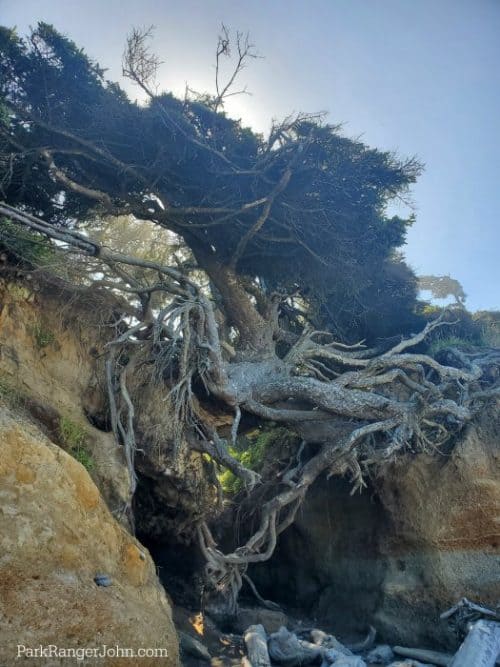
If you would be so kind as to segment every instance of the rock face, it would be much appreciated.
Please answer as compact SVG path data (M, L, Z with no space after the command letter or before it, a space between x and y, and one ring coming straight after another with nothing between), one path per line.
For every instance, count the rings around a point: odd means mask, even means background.
M108 420L108 405L104 366L105 345L118 334L114 323L120 319L123 305L108 295L86 287L75 293L49 276L33 275L29 281L25 275L15 278L2 275L0 266L0 395L15 403L39 423L50 439L74 455L70 445L61 435L61 424L66 423L75 431L85 435L84 453L90 461L89 472L114 515L120 520L126 521L123 509L129 498L130 481L122 448L117 446ZM182 448L177 457L177 469L172 469L172 417L170 413L167 392L160 393L152 380L149 360L145 359L140 371L134 372L134 385L129 387L136 409L135 428L138 445L136 461L139 483L135 498L137 532L146 539L172 543L173 538L189 543L197 520L216 502L216 486L202 455Z
M380 552L387 562L381 601L374 620L384 634L395 628L398 643L440 642L446 637L438 615L464 596L493 606L497 606L500 595L500 417L498 406L484 413L478 423L470 427L465 436L447 457L422 455L393 467L382 479L380 497L389 518L389 529L380 543Z
M321 480L311 490L294 526L283 534L275 556L269 563L254 569L252 575L265 597L305 610L337 633L361 630L370 622L387 641L407 645L456 647L456 640L439 621L439 614L463 596L495 606L500 596L500 419L498 409L492 408L484 413L479 421L471 426L454 448L444 455L410 455L389 468L361 495L349 496L349 484L343 480Z
M155 567L147 551L112 517L96 486L83 466L53 443L35 426L0 405L0 437L2 454L0 458L0 665L16 665L17 644L32 648L54 644L61 648L100 648L104 645L132 649L168 649L168 658L116 658L111 655L101 660L88 659L84 664L112 667L123 665L178 665L178 647L169 604L156 576ZM47 667L67 664L69 659L44 658L30 663ZM108 577L112 585L98 587L93 579L99 574Z
M113 332L108 323L112 318L113 304L103 302L98 295L84 292L77 296L39 280L9 280L0 278L0 394L18 409L22 408L38 421L48 436L60 446L68 448L61 435L61 422L67 423L84 436L85 450L92 462L90 473L111 509L119 516L129 494L129 478L121 448L117 447L113 436L106 427L97 428L90 422L97 421L106 411L106 395L103 383L102 351Z

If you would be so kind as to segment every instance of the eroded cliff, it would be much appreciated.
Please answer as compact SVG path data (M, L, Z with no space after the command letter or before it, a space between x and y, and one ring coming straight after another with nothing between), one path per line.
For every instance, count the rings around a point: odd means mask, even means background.
M271 561L256 568L254 575L266 596L306 613L337 632L346 633L363 629L370 622L387 641L407 645L456 647L457 641L438 616L463 596L494 606L500 597L500 421L498 406L493 405L446 451L427 454L407 455L383 471L362 493L351 496L348 480L322 479L312 488L294 525L285 533Z

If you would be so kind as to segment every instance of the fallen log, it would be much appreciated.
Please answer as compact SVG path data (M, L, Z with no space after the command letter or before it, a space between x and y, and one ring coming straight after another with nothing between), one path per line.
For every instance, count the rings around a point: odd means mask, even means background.
M497 659L500 653L500 623L493 621L488 621L481 619L472 626L455 656L450 664L450 667L494 667Z
M426 662L436 665L438 667L448 667L453 659L453 655L424 649L413 648L409 648L398 646L394 646L392 650L395 654L400 656L414 659L419 661Z
M262 624L249 626L244 635L244 639L246 646L248 657L252 667L270 667L271 663L268 650L266 633Z
M361 657L357 656L342 656L335 660L335 661L331 667L367 667L366 663Z
M310 634L313 644L319 647L335 651L343 655L352 656L353 652L335 638L337 637L328 634L321 630L313 629Z
M207 648L197 639L181 631L177 631L179 637L181 650L187 654L208 662L211 662L211 656Z

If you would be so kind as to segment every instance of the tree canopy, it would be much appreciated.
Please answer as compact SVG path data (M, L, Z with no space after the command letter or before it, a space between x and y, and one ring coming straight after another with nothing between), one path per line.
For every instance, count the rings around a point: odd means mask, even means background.
M204 270L215 263L250 279L262 291L302 295L318 325L333 327L341 339L398 333L403 319L412 320L416 287L412 273L392 254L404 243L405 231L412 220L386 215L387 203L406 196L421 167L415 159L403 160L390 153L378 151L342 135L341 128L327 124L321 116L299 114L273 126L267 138L257 134L221 112L223 101L206 95L179 100L167 93L152 93L148 66L152 58L143 41L130 41L125 71L150 93L145 106L129 101L119 86L106 80L104 71L71 42L48 25L42 23L24 40L8 29L2 29L0 52L1 95L3 112L1 162L3 167L2 190L4 200L43 215L46 220L59 224L86 218L97 208L109 214L131 214L169 229L181 236ZM386 312L381 326L376 317L383 303Z

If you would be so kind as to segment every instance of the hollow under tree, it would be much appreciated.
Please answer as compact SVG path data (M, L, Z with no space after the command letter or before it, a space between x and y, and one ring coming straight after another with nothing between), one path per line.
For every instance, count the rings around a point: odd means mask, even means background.
M421 167L415 159L404 161L346 138L320 117L301 115L274 124L266 139L224 115L224 98L253 48L244 36L236 35L236 66L226 85L218 79L214 96L187 94L184 100L155 92L154 78L159 62L147 49L147 32L133 31L124 54L124 73L138 84L149 100L143 106L131 103L117 85L105 81L103 71L50 26L41 23L26 40L3 28L0 34L0 186L2 191L1 216L53 241L55 253L73 252L87 268L86 279L127 296L130 307L122 319L118 337L108 345L107 373L112 429L124 447L132 481L131 497L136 489L134 406L128 387L138 359L147 356L155 365L160 391L168 391L175 407L176 447L187 446L204 453L243 479L251 498L261 479L231 456L227 441L236 439L242 417L249 415L286 425L315 447L307 457L297 456L279 479L274 496L260 507L260 526L233 554L220 552L206 522L198 526L199 543L207 562L207 579L233 609L249 564L270 558L280 533L291 524L308 488L320 474L352 474L354 486L362 486L365 469L389 460L404 450L431 450L450 439L499 388L488 369L499 362L499 352L487 348L470 353L451 349L446 366L415 348L436 328L447 324L445 317L427 324L423 330L379 345L374 338L414 327L415 281L410 271L394 255L411 221L385 215L388 202L406 196ZM169 265L140 256L124 255L93 239L96 217L126 215L160 226L182 241L183 249ZM205 396L234 414L230 436L224 439L206 417ZM222 33L216 59L232 56L227 33ZM368 345L353 338L365 334ZM163 383L167 370L174 380Z

